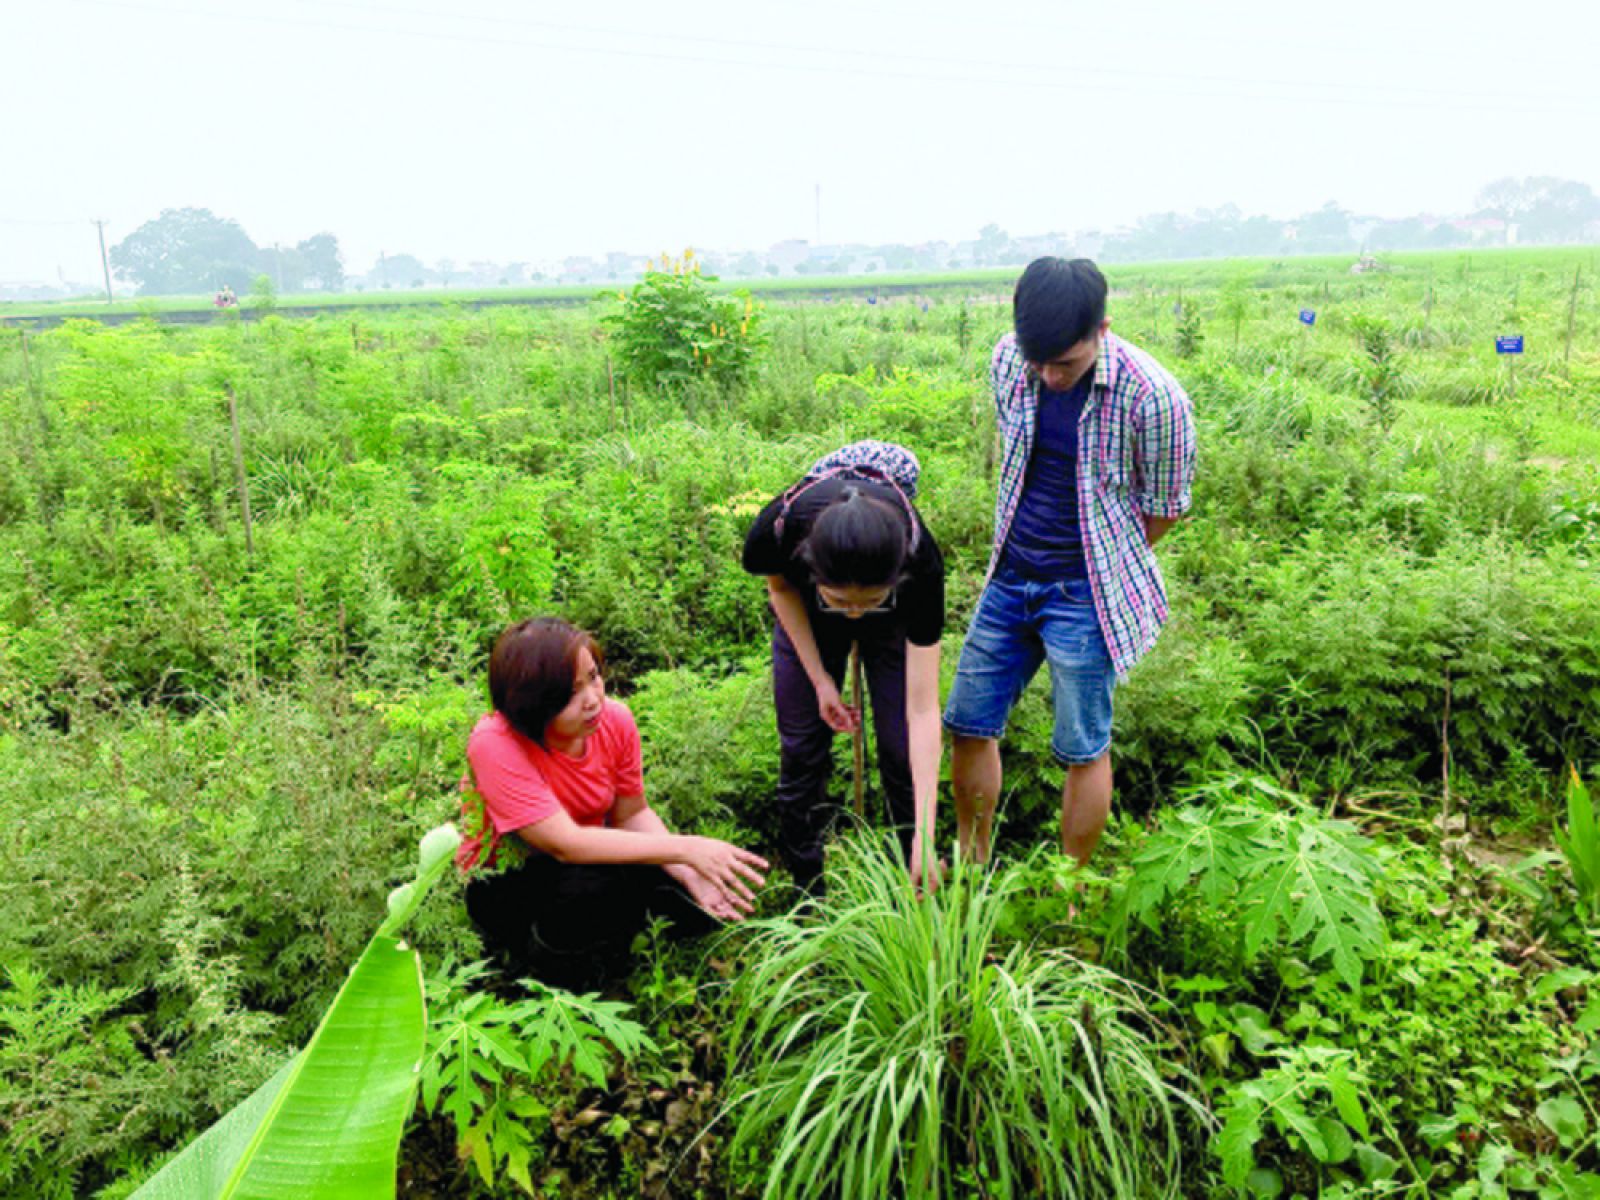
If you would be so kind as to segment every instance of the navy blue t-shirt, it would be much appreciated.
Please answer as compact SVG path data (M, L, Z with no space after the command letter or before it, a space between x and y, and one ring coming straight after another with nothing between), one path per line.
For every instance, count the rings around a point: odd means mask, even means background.
M1040 391L1034 442L1024 481L1023 491L1007 537L1004 562L1028 578L1053 582L1088 577L1081 532L1077 489L1078 423L1090 389L1089 376L1066 392Z

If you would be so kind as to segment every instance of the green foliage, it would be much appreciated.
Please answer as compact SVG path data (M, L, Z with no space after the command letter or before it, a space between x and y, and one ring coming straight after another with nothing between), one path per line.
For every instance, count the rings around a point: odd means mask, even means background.
M996 927L1020 882L1012 872L960 869L931 897L917 899L895 857L860 837L830 854L827 902L753 924L747 969L736 983L730 1044L740 1066L739 1089L730 1102L734 1154L753 1155L764 1196L940 1195L964 1188L1077 1197L1175 1195L1185 1097L1158 1067L1138 1000L1116 976L1060 952L996 944Z
M1235 276L1224 285L1220 293L1219 314L1231 323L1233 332L1233 351L1238 354L1241 331L1244 322L1250 315L1253 305L1249 280L1243 276ZM1180 314L1179 329L1180 346L1183 344L1183 320ZM1189 357L1198 346L1199 342L1193 342L1184 357Z
M226 284L242 292L253 277L259 250L236 221L217 217L207 209L166 209L109 249L109 262L119 276L139 282L141 296L207 291Z
M752 658L736 673L716 678L687 668L644 674L630 700L645 748L646 787L654 805L675 828L704 830L708 822L755 831L765 840L777 835L777 818L770 799L777 785L779 752L768 662Z
M1391 430L1399 417L1398 400L1407 387L1407 380L1396 342L1389 324L1384 318L1362 314L1352 318L1350 323L1357 336L1362 356L1358 368L1373 421L1385 434Z
M277 304L277 289L270 275L261 272L255 276L251 283L250 292L247 302L252 309L265 313L273 312Z
M1191 359L1198 355L1204 342L1203 324L1198 307L1190 300L1179 300L1177 317L1176 349L1180 358Z
M594 629L645 732L647 790L675 826L770 845L776 765L763 588L739 568L737 546L755 512L820 454L861 435L900 437L923 459L922 509L948 563L947 680L987 562L994 499L993 414L981 369L1009 311L975 296L959 303L790 304L759 314L762 343L739 384L694 370L680 387L633 380L594 309L419 309L341 319L105 327L84 321L0 342L0 873L7 880L0 934L0 1192L43 1196L128 1190L166 1154L258 1086L310 1033L370 936L370 913L409 864L416 835L457 811L465 735L484 708L483 655L506 620L552 610ZM1303 1047L1351 1054L1374 1133L1344 1163L1324 1163L1266 1117L1255 1169L1278 1171L1287 1194L1346 1196L1411 1188L1442 1195L1575 1194L1600 1165L1566 1119L1595 1087L1583 1064L1597 1027L1595 923L1550 827L1586 862L1584 823L1559 804L1566 763L1600 762L1600 493L1594 477L1597 362L1580 298L1570 375L1560 358L1575 252L1475 254L1470 273L1402 258L1381 278L1303 259L1241 268L1217 263L1111 269L1118 329L1144 319L1122 296L1185 296L1195 333L1246 297L1231 353L1193 341L1174 363L1203 425L1195 511L1159 548L1174 620L1117 696L1118 806L1156 822L1119 821L1087 875L1043 865L1018 886L989 946L1002 963L1015 942L1095 956L1111 945L1161 1023L1161 1055L1194 1070L1214 1107ZM539 1186L628 1195L733 1187L717 1128L695 1142L727 1086L717 977L749 967L733 939L707 963L689 953L630 982L641 1020L661 1050L595 1085L569 1070L543 1072L525 1093L552 1114L526 1124ZM1158 807L1192 790L1252 773L1369 823L1370 897L1388 934L1374 959L1354 918L1333 906L1333 945L1312 954L1327 923L1297 892L1266 930L1245 868L1208 904L1203 865L1142 918L1112 929L1104 903L1165 864L1130 860L1189 826ZM1060 785L1043 682L1025 693L1006 738L1006 848L1055 838ZM1490 343L1512 289L1500 264L1520 270L1516 299L1529 339L1514 409L1499 408ZM414 923L424 952L470 962L481 953L451 880ZM416 1189L480 1187L454 1160L448 1118L435 1118L408 1149ZM1373 437L1369 353L1351 350L1359 312L1389 323L1392 436ZM1471 817L1470 841L1444 861L1427 842L1447 761L1453 807ZM1342 841L1273 820L1261 836L1314 872ZM236 395L255 551L245 546L224 385ZM1204 1154L1187 1157L1186 1192L1227 1187ZM952 1193L995 1191L957 1146ZM1502 872L1473 865L1509 835L1523 865ZM1259 795L1259 810L1316 827L1309 808ZM584 1137L577 1115L592 1109L621 1134ZM1320 311L1314 331L1290 320L1308 302ZM1082 890L1070 922L1056 884ZM1333 964L1360 961L1359 990ZM1337 1117L1314 1088L1306 1111Z
M422 838L415 879L395 889L389 899L389 913L334 1000L307 1046L259 1089L170 1162L135 1194L136 1198L159 1200L205 1195L219 1198L288 1195L331 1198L393 1195L401 1129L413 1106L425 1024L420 958L397 938L433 885L450 866L459 838L453 827L443 826Z
M1567 827L1564 832L1558 824L1552 832L1556 842L1564 856L1578 894L1579 905L1595 920L1600 921L1600 825L1592 798L1574 769L1567 784Z
M707 285L715 279L703 275L690 250L677 260L664 255L659 266L652 262L641 281L622 298L622 310L604 318L626 377L646 387L680 392L702 381L726 387L744 380L762 343L761 314L747 292L735 297L716 296Z
M1259 1168L1258 1147L1271 1132L1302 1146L1318 1163L1335 1164L1351 1160L1357 1152L1355 1137L1369 1138L1371 1131L1348 1053L1329 1048L1301 1047L1285 1055L1281 1063L1231 1091L1215 1146L1222 1163L1225 1182L1236 1188L1246 1188L1255 1195L1278 1195L1283 1181L1277 1171ZM1368 1145L1363 1162L1381 1163L1385 1157ZM1373 1169L1369 1183L1392 1173L1390 1169Z
M552 1114L548 1101L539 1097L539 1083L565 1070L593 1086L604 1086L611 1054L630 1059L655 1047L641 1026L627 1016L628 1006L591 995L579 996L524 980L527 998L508 1002L480 989L485 973L481 963L460 968L444 967L429 980L430 1013L427 1056L422 1067L421 1100L424 1113L448 1112L455 1126L460 1156L471 1161L486 1187L502 1173L529 1194L536 1194L530 1171L538 1151L537 1138Z
M1324 959L1351 988L1359 986L1365 966L1383 950L1384 928L1371 891L1382 870L1370 843L1347 824L1323 819L1298 798L1260 781L1245 781L1242 786L1226 784L1214 790L1225 795L1239 787L1250 799L1177 809L1133 857L1134 873L1118 901L1117 923L1139 920L1155 931L1161 913L1192 897L1242 934L1242 956L1246 964L1265 948L1302 947L1312 960Z
M148 1133L156 1117L148 1093L160 1086L160 1067L140 1053L136 1020L126 1009L135 989L112 989L52 980L22 963L11 963L0 986L0 1172L0 1192L49 1200L73 1196L82 1166L102 1150L104 1130L124 1122L137 1133Z

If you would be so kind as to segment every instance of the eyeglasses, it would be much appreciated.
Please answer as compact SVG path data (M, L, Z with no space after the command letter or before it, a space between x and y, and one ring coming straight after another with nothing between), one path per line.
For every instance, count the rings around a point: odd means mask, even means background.
M895 604L895 592L893 588L886 590L880 599L870 604L848 603L840 603L830 598L820 585L816 591L819 611L828 613L856 617L885 614L893 611Z

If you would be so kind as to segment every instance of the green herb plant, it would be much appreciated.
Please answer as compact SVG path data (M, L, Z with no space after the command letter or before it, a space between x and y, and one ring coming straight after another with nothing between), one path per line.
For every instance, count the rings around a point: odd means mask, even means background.
M530 1195L536 1194L531 1169L538 1151L538 1138L551 1115L549 1083L568 1068L575 1080L603 1089L613 1054L629 1059L656 1048L641 1026L628 1016L629 1005L589 995L579 996L529 980L520 981L527 997L511 1001L479 988L487 972L482 963L458 967L445 966L428 981L428 992L433 1005L421 1078L422 1109L428 1116L444 1110L453 1120L462 1157L470 1159L485 1186L493 1186L501 1173Z
M865 836L856 836L830 855L827 901L753 924L746 968L735 984L729 1042L737 1079L727 1115L734 1125L732 1152L750 1164L765 1197L993 1194L1095 1198L1171 1196L1178 1192L1185 1120L1198 1109L1164 1070L1136 992L1114 974L1061 951L1000 943L996 927L1020 881L1015 871L957 867L937 891L919 899L896 856Z
M1119 943L1133 920L1157 931L1162 913L1192 897L1227 928L1238 929L1244 964L1268 947L1302 947L1312 961L1325 960L1351 989L1360 986L1365 964L1379 954L1384 944L1384 925L1372 893L1382 869L1371 842L1346 823L1325 819L1301 799L1261 780L1224 780L1198 794L1230 797L1173 811L1133 857L1134 872L1116 902L1112 928Z
M1567 785L1567 826L1564 831L1558 824L1552 833L1570 871L1577 893L1578 907L1592 920L1600 923L1600 824L1590 792L1574 768Z

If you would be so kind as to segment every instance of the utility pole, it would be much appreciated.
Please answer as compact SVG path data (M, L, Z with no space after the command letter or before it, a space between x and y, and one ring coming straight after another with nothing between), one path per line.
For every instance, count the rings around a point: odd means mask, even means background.
M821 245L821 192L820 181L815 186L815 245Z
M107 304L113 303L113 298L108 259L104 235L104 227L106 222L102 220L96 220L92 222L97 228L99 239L99 245L102 263Z
M277 290L280 295L283 293L283 281L281 259L281 255L279 244L275 242L273 247L275 259L275 272L276 276Z

